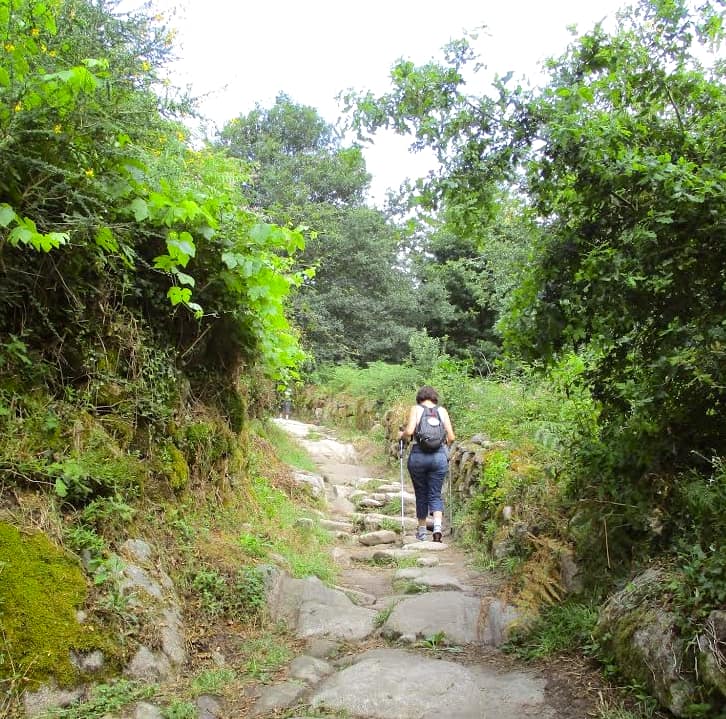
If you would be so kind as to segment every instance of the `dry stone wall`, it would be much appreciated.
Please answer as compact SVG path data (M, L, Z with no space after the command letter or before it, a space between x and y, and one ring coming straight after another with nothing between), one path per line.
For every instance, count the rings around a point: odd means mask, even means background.
M322 424L331 423L373 433L382 431L388 442L389 454L392 458L398 458L397 432L406 415L407 406L396 406L387 410L374 401L351 397L342 394L331 397L321 397L306 389L298 396L298 416ZM506 448L506 443L493 441L484 434L477 434L469 438L457 441L451 446L449 474L454 501L459 505L476 495L479 490L480 479L489 454L492 450Z

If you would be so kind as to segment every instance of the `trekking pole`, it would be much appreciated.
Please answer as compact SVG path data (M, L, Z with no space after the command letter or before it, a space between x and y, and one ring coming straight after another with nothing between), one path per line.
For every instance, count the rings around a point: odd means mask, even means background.
M405 528L404 505L404 482L403 463L404 445L403 436L399 440L400 475L400 487L401 495L400 499L401 509L401 539L402 547L404 542ZM402 426L398 429L402 432L404 428Z
M450 464L449 466L447 475L448 491L448 503L447 501L448 516L449 536L453 537L454 533L453 518L452 487L452 474ZM448 447L449 457L451 453L451 448Z
M449 527L449 534L452 538L454 534L453 517L452 492L452 481L451 472L449 472L448 479L448 509L449 519L448 523Z

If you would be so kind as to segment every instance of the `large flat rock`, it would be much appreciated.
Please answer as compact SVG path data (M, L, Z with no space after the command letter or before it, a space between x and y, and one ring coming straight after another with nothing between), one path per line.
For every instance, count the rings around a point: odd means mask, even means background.
M375 630L374 623L377 611L355 605L344 592L327 587L316 577L307 577L303 579L296 579L281 574L268 596L268 605L273 621L284 620L299 638L324 637L340 640L358 640L366 638Z
M447 717L453 719L521 719L528 717L552 719L554 713L544 705L544 681L528 674L516 672L500 673L488 667L466 666L397 649L380 649L365 652L350 666L325 680L311 697L311 706L345 713L349 717L372 719L422 719L426 717Z
M435 542L426 540L422 541L412 540L405 544L402 548L408 552L440 552L448 549L448 544L441 542Z
M468 591L472 589L470 586L464 584L448 569L444 567L432 566L428 567L424 566L419 566L415 567L408 567L400 569L395 573L394 578L398 580L410 581L422 586L437 590Z
M413 642L442 633L446 636L444 643L451 645L461 645L477 643L481 641L479 626L480 622L481 602L479 598L465 595L458 591L441 591L417 595L403 600L398 603L383 626L383 636Z

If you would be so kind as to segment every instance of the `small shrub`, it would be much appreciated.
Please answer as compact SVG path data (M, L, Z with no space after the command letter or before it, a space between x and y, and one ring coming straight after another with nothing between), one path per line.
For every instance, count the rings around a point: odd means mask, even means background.
M281 641L281 637L273 635L269 635L252 639L246 642L243 647L243 652L245 664L245 674L251 678L265 683L270 680L271 676L283 666L288 663L293 656L292 650Z
M231 577L209 568L204 568L197 570L191 580L191 587L197 592L203 610L211 619L223 616L249 622L257 618L264 609L266 601L264 576L261 570L253 567L244 567Z
M196 706L192 702L181 700L176 700L162 710L162 717L165 719L197 719L198 713Z
M270 542L256 535L249 533L242 533L238 540L239 544L247 555L253 558L264 558L269 552L272 546Z
M83 525L72 525L64 528L63 535L65 541L68 547L77 554L87 551L93 557L99 557L106 551L106 544L103 538L98 535L94 529Z
M119 529L130 522L134 517L136 510L131 506L119 495L107 497L102 497L92 500L89 504L85 506L81 513L82 520L86 523L99 527L108 526Z
M204 694L220 694L226 685L230 683L236 679L236 674L234 670L226 668L204 670L192 681L192 691L196 697Z
M593 604L583 604L572 600L546 607L530 628L515 634L505 646L505 650L521 658L529 660L546 658L560 653L581 650L592 652L594 645L592 634L598 615L597 607Z

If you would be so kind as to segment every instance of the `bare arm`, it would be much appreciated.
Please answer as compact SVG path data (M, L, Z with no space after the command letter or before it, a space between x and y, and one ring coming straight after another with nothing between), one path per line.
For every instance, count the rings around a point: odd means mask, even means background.
M413 405L410 409L408 419L403 431L399 432L399 439L403 439L406 440L412 437L415 431L417 422L417 406Z

